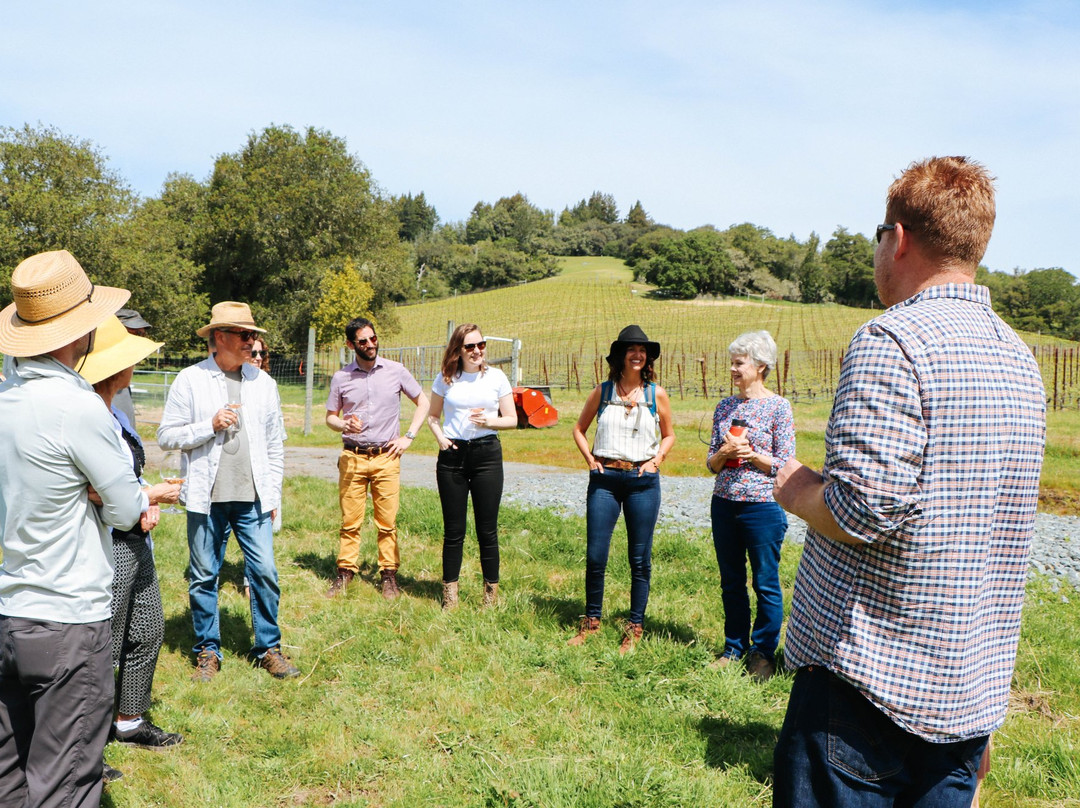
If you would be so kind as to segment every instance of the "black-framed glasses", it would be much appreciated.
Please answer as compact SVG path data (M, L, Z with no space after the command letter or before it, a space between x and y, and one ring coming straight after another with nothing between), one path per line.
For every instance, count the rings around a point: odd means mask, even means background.
M876 228L876 242L880 244L883 234L887 231L892 231L896 229L897 225L903 223L896 223L894 224L879 224ZM902 225L906 231L912 231L911 227L907 225Z
M472 343L465 343L462 347L465 352L471 352L475 349L484 350L486 349L486 339L478 342Z
M258 358L268 358L268 350L252 350L251 353L252 356Z
M377 335L373 335L370 339L368 338L359 338L353 340L353 344L357 347L366 347L368 344L375 345L378 343L378 339Z
M226 333L238 335L242 341L253 341L257 338L258 333L254 331L248 330L218 329L218 331Z

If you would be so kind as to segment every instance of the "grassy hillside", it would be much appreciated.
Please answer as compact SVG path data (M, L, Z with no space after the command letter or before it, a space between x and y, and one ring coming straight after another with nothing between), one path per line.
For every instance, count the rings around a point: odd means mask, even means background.
M521 286L455 297L397 309L401 330L384 340L384 352L392 346L444 345L448 321L478 323L486 336L515 337L522 341L522 382L528 384L542 384L588 391L607 370L602 359L621 327L635 322L664 347L658 367L663 385L676 395L711 397L729 390L727 345L741 332L766 328L776 339L781 355L774 381L794 401L832 396L841 357L854 331L877 312L835 305L806 305L733 298L685 301L668 300L651 296L649 286L633 283L631 271L617 258L564 258L561 276ZM1080 389L1080 375L1073 364L1071 375L1063 371L1058 387L1075 402ZM1060 340L1030 334L1024 336L1033 346L1075 346ZM493 343L488 350L493 356L505 355L509 348ZM1048 389L1053 385L1053 374L1044 366ZM1039 357L1045 365L1052 356Z

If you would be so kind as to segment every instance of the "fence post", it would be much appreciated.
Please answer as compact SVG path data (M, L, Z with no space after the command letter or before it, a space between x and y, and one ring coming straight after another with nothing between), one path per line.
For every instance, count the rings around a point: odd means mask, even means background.
M520 371L520 356L522 344L520 339L515 338L512 343L512 355L511 368L512 374L511 378L513 379L512 386L517 386L521 384Z
M309 327L305 367L305 401L304 436L311 435L312 429L313 378L313 367L315 355L315 327Z

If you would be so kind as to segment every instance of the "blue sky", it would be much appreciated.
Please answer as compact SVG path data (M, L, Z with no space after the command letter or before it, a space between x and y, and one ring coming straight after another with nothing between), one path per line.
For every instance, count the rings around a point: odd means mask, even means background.
M730 2L406 2L206 2L42 1L6 5L0 38L0 125L46 124L97 144L120 175L141 195L156 195L170 171L206 178L217 155L240 150L248 134L272 123L319 127L344 138L386 193L424 192L444 221L465 219L474 204L522 191L538 206L558 211L597 190L615 195L622 214L638 198L655 220L681 228L749 222L804 239L814 230L826 239L839 224L868 235L882 218L886 186L910 161L935 154L964 154L984 162L998 178L998 222L984 263L997 270L1059 266L1080 273L1074 230L1080 218L1080 10L1074 2Z

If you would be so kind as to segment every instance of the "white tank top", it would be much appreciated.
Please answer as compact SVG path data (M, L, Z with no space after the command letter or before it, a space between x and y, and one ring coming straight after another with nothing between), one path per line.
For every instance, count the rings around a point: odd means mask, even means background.
M646 401L626 402L619 399L612 384L611 398L597 419L597 428L592 452L594 456L640 463L653 458L658 450L660 440L658 415L652 413Z

